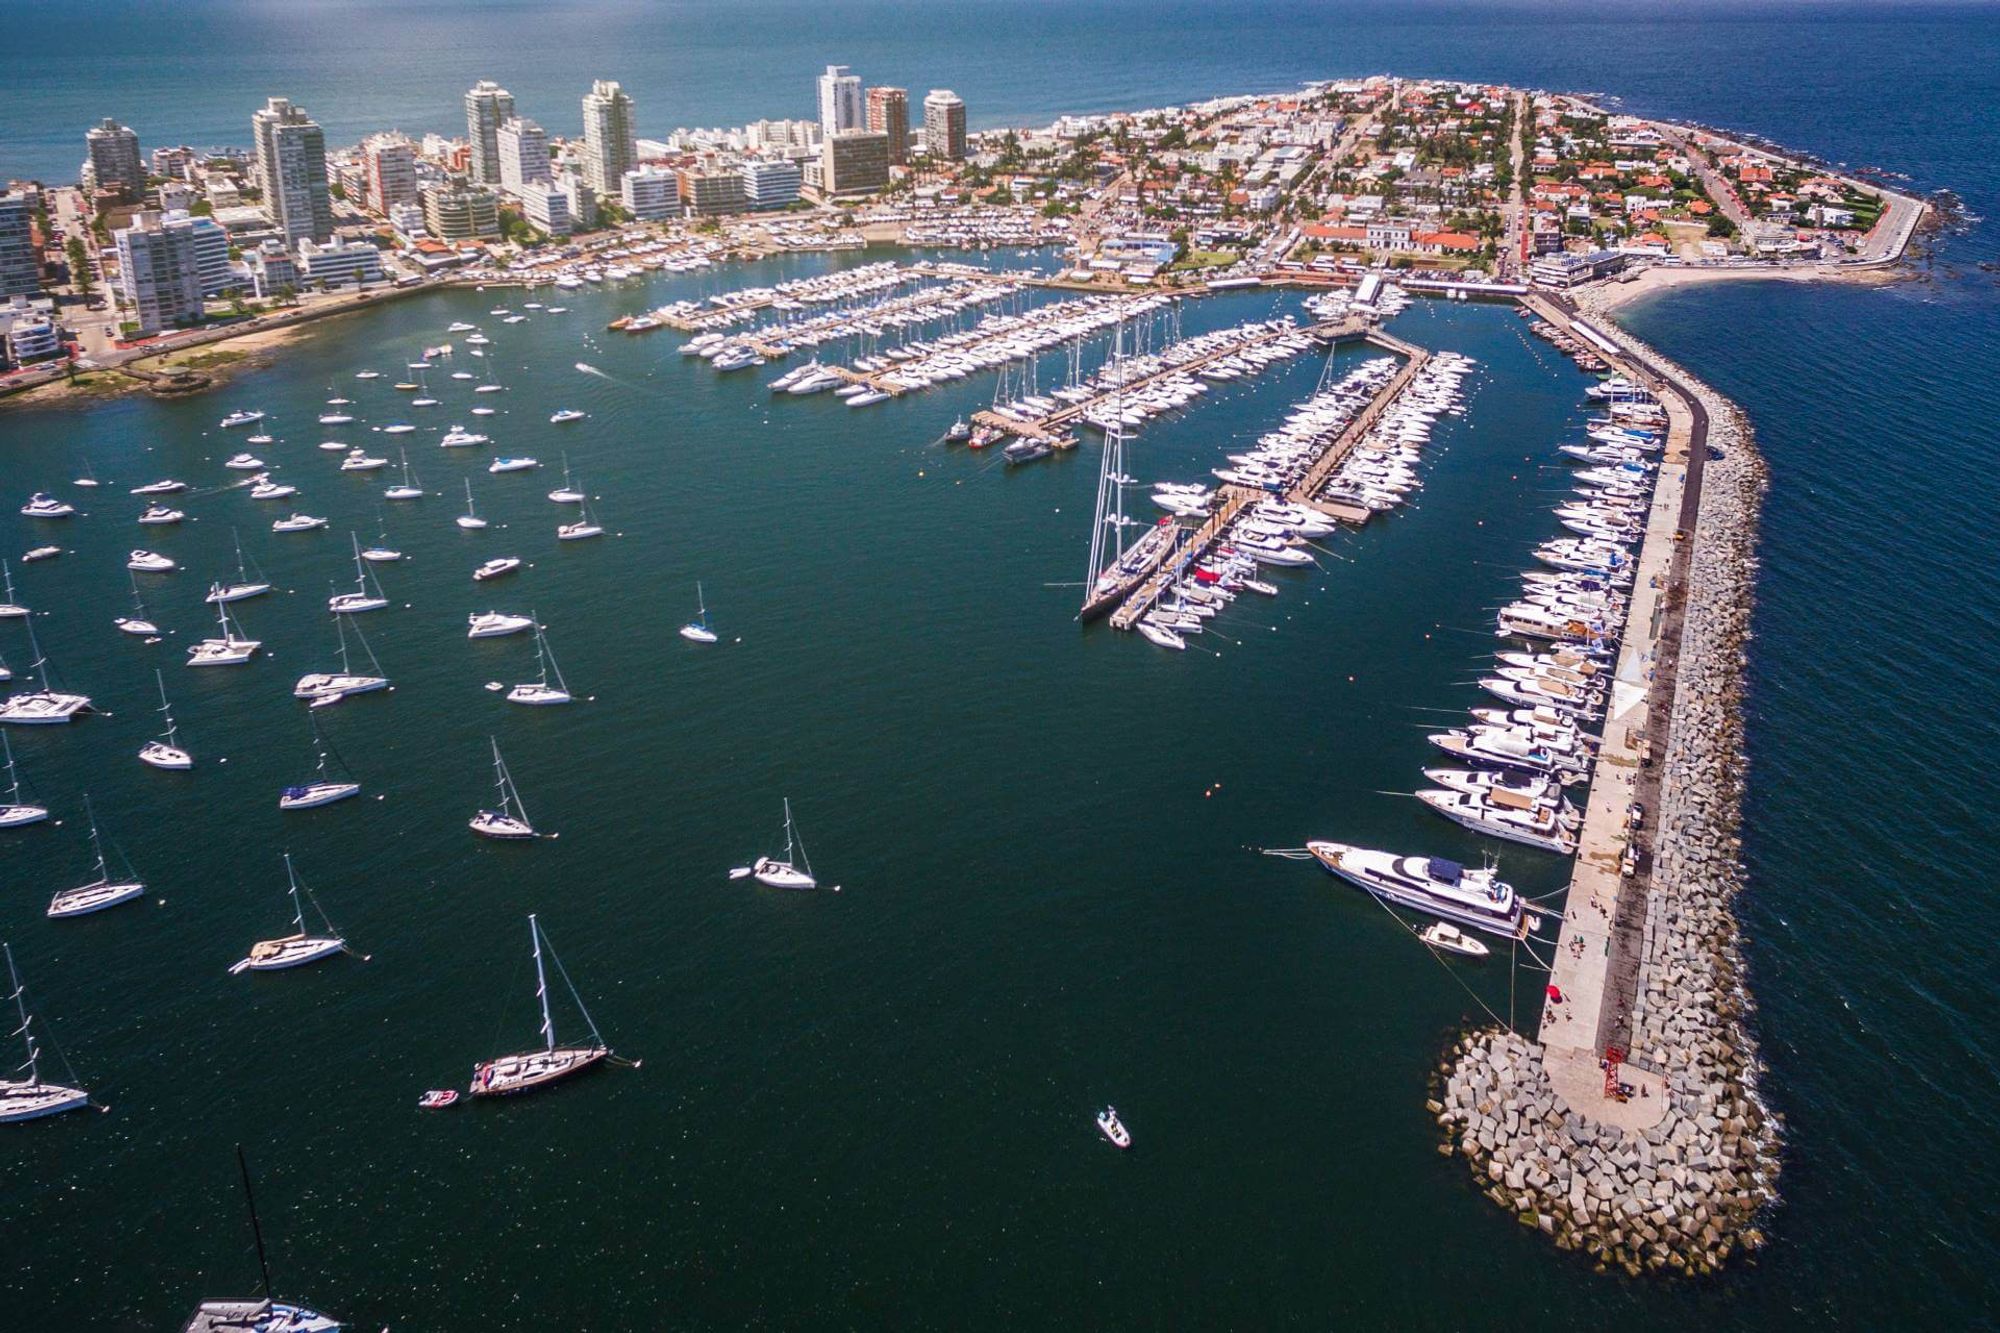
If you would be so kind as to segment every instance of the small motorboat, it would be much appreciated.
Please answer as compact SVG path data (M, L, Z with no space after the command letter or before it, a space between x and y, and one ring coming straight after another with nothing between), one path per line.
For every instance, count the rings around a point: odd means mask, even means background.
M521 567L523 560L513 557L500 557L485 562L474 571L473 576L474 581L485 581L511 573Z
M298 487L288 484L274 482L268 479L255 481L250 492L250 497L255 500L271 500L287 498L298 494Z
M549 419L552 424L561 424L582 419L587 415L581 411L570 409L561 409L551 415Z
M468 638L501 637L529 630L535 622L529 617L495 612L473 613L469 618Z
M368 455L362 448L351 449L340 465L340 470L344 472L360 472L377 470L387 466L389 460L385 457Z
M188 489L187 483L171 479L164 479L159 481L131 489L130 494L141 496L148 496L179 493Z
M154 504L147 507L136 521L143 525L173 525L182 522L186 517L184 512L164 505Z
M158 553L140 549L131 550L127 563L128 569L138 572L170 572L178 568L177 563L170 558Z
M44 492L38 492L33 494L28 502L22 506L20 512L25 516L48 519L69 517L75 513L75 507Z
M1471 957L1487 957L1490 953L1488 946L1479 940L1467 935L1448 923L1436 922L1417 933L1420 939L1431 947Z
M271 528L275 532L301 532L322 529L328 526L328 518L295 513L287 517L274 521Z
M455 1105L460 1099L461 1093L454 1089L445 1089L441 1090L429 1090L422 1094L419 1100L419 1109L443 1109Z
M64 548L56 545L46 545L31 549L24 554L22 558L24 563L43 560L59 556Z
M266 465L262 460L247 452L239 452L227 460L224 465L228 470L255 471L261 469Z
M1107 1105L1095 1118L1096 1125L1105 1138L1116 1147L1122 1150L1129 1149L1132 1145L1132 1138L1129 1131L1120 1120L1113 1106Z
M488 470L490 474L497 474L531 470L540 467L538 460L525 456L517 457L496 457L489 463Z
M274 436L260 433L246 437L246 443L262 446L274 443Z
M220 428L227 429L251 424L264 419L266 414L261 411L236 411L224 417L219 423Z

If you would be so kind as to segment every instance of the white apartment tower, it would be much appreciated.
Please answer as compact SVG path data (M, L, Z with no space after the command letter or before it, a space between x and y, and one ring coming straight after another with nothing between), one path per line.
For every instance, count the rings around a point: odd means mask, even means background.
M332 218L323 131L301 108L282 98L270 98L266 107L253 114L253 133L258 182L264 194L264 210L290 247L303 238L322 242L332 235Z
M143 199L146 186L146 173L141 160L138 137L134 131L107 117L86 133L87 161L97 189L121 188L129 200Z
M619 197L624 174L636 167L637 157L632 100L615 81L599 80L582 100L584 131L583 180L598 198Z
M504 123L497 132L500 189L512 196L523 196L525 187L532 184L548 184L551 180L551 162L546 133L539 124L529 119L514 117Z
M476 184L498 185L501 181L498 142L498 133L501 126L514 117L514 101L510 93L490 81L482 80L465 94L470 179Z
M926 97L923 104L927 151L930 158L957 161L966 157L966 108L964 103L952 90L934 89Z
M850 73L849 67L842 65L829 65L817 81L820 125L824 136L847 130L866 129L867 125L861 79Z

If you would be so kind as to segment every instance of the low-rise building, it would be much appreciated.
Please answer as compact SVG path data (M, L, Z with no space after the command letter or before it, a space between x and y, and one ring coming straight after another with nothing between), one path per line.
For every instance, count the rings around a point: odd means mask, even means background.
M680 192L675 172L646 165L624 173L620 181L621 201L624 208L633 218L643 221L662 221L676 213L680 200Z
M62 353L60 333L53 316L53 302L47 298L31 299L24 295L16 295L0 303L0 365L21 366L52 358Z
M500 235L497 202L492 194L482 189L454 182L433 187L423 193L426 228L433 237L446 241L493 239Z
M302 239L297 246L297 265L299 276L307 283L331 287L380 281L383 277L381 251L368 241L335 241L322 244Z
M264 242L251 252L248 261L254 295L261 299L272 299L289 292L294 292L300 287L300 277L296 262L280 241L274 238Z
M570 210L569 195L549 182L526 183L517 190L524 219L550 237L570 236L574 226Z
M799 200L804 175L798 164L789 160L751 159L743 163L741 169L745 206L752 210L784 207Z
M689 215L710 216L740 212L745 206L745 185L743 176L736 171L686 169L679 173L678 187L681 206Z

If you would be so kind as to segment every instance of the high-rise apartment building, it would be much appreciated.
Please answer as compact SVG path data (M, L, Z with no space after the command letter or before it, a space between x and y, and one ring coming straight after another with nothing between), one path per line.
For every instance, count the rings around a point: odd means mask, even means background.
M889 183L888 137L885 133L856 129L828 135L822 143L821 176L823 193L829 196L865 194L883 190Z
M39 264L31 236L31 212L27 197L19 192L0 192L0 300L16 295L34 296L41 291Z
M87 163L97 189L121 189L126 199L135 201L143 198L146 185L146 172L140 153L138 137L134 131L107 117L86 133Z
M745 206L750 209L766 209L786 206L799 199L802 181L801 167L796 163L785 159L750 159L743 162L740 172L743 181Z
M951 90L934 89L924 99L924 118L927 152L932 159L959 161L966 157L966 108L962 100Z
M264 194L264 210L290 247L303 238L322 242L332 235L332 216L323 131L303 110L283 98L270 98L266 107L253 114L253 135L258 183Z
M547 137L541 126L532 120L514 117L503 124L497 132L499 176L498 182L501 189L510 195L521 196L526 186L532 184L549 184L552 178Z
M625 173L621 180L621 202L626 211L639 221L662 221L676 213L680 201L676 174L669 169L654 167L640 167Z
M500 235L496 196L483 188L452 182L431 187L422 193L426 230L440 241L492 239Z
M415 144L405 136L398 134L380 134L364 140L361 146L364 172L365 202L368 210L386 217L395 204L415 202L418 196Z
M500 127L515 116L514 101L510 93L490 81L482 80L465 94L464 103L466 111L469 152L468 170L472 182L498 186L501 182L498 134Z
M829 65L817 81L819 118L823 133L829 136L837 132L866 128L861 79L843 65Z
M140 335L151 335L166 328L199 321L205 310L195 232L190 228L164 226L158 213L142 212L134 216L133 225L114 234L120 269L116 289L124 313Z
M867 92L867 129L887 134L891 165L906 165L908 158L909 117L908 93L905 89L882 86L869 88Z
M582 100L584 130L583 179L598 198L617 197L620 193L623 175L637 165L633 102L616 81L599 80Z

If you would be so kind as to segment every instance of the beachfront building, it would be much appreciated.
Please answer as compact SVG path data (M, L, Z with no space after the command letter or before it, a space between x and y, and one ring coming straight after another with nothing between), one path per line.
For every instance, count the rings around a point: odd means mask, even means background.
M744 128L744 146L750 149L789 153L815 153L824 135L818 122L811 120L760 120L751 122Z
M296 291L300 284L299 271L293 255L277 239L268 239L252 252L248 260L254 295L260 299L273 299Z
M676 173L663 168L648 166L627 171L620 179L621 204L637 221L662 221L675 214L679 203L679 191Z
M924 99L924 119L927 151L931 159L961 161L966 157L966 108L962 100L952 90L934 89Z
M744 179L738 171L686 169L679 173L679 197L685 211L693 216L711 216L741 212L745 206Z
M384 275L379 248L367 241L331 242L323 245L301 240L297 248L297 271L302 282L318 286L335 287L381 281Z
M570 235L573 227L569 196L550 181L524 183L517 194L524 219L549 236L557 237Z
M128 200L137 201L143 197L146 186L146 171L141 157L138 137L134 131L107 117L86 133L85 185L101 190L117 190Z
M624 174L637 165L633 102L616 81L599 80L582 100L584 143L582 158L583 179L598 198L618 195Z
M497 185L502 182L499 149L499 128L514 117L514 101L510 93L491 81L481 79L464 97L467 122L468 155L467 170L473 183Z
M549 149L546 133L537 122L513 116L497 130L499 185L505 193L521 197L525 187L531 184L548 184L552 180Z
M133 216L132 226L114 233L119 270L115 291L130 331L144 337L167 328L200 321L204 314L204 298L192 229L165 227L160 214L143 211Z
M150 154L151 172L152 176L173 179L192 180L191 170L196 160L196 154L190 146L156 147Z
M18 191L0 192L0 300L17 295L32 296L41 291L39 265L31 232L31 212L26 195Z
M741 165L740 172L743 184L744 206L752 210L784 207L799 200L802 183L802 172L798 163L781 159L748 159Z
M264 194L264 211L288 245L304 240L324 241L332 235L332 216L324 137L320 126L286 98L269 98L266 107L253 114L253 135L257 181Z
M567 202L568 212L573 228L586 230L596 227L599 221L597 192L578 175L572 171L561 180L561 189Z
M819 121L823 135L829 137L836 133L866 128L866 122L861 79L843 65L828 65L825 72L817 79Z
M879 86L867 90L867 129L887 134L890 161L892 165L906 165L908 160L909 106L907 89Z
M387 219L393 231L406 241L412 241L427 234L423 208L419 199L393 205L387 210Z
M831 134L823 141L820 168L822 193L827 197L859 195L878 192L889 184L888 136L881 132L857 129Z
M494 195L482 188L456 182L431 187L423 193L426 230L435 238L448 242L498 238L500 234L497 203Z
M374 135L364 140L361 146L366 207L372 212L387 217L392 207L398 204L416 202L418 195L415 144L403 134L391 133Z
M0 367L17 367L52 358L62 353L60 333L53 317L53 301L48 298L33 300L24 295L16 295L0 302Z

